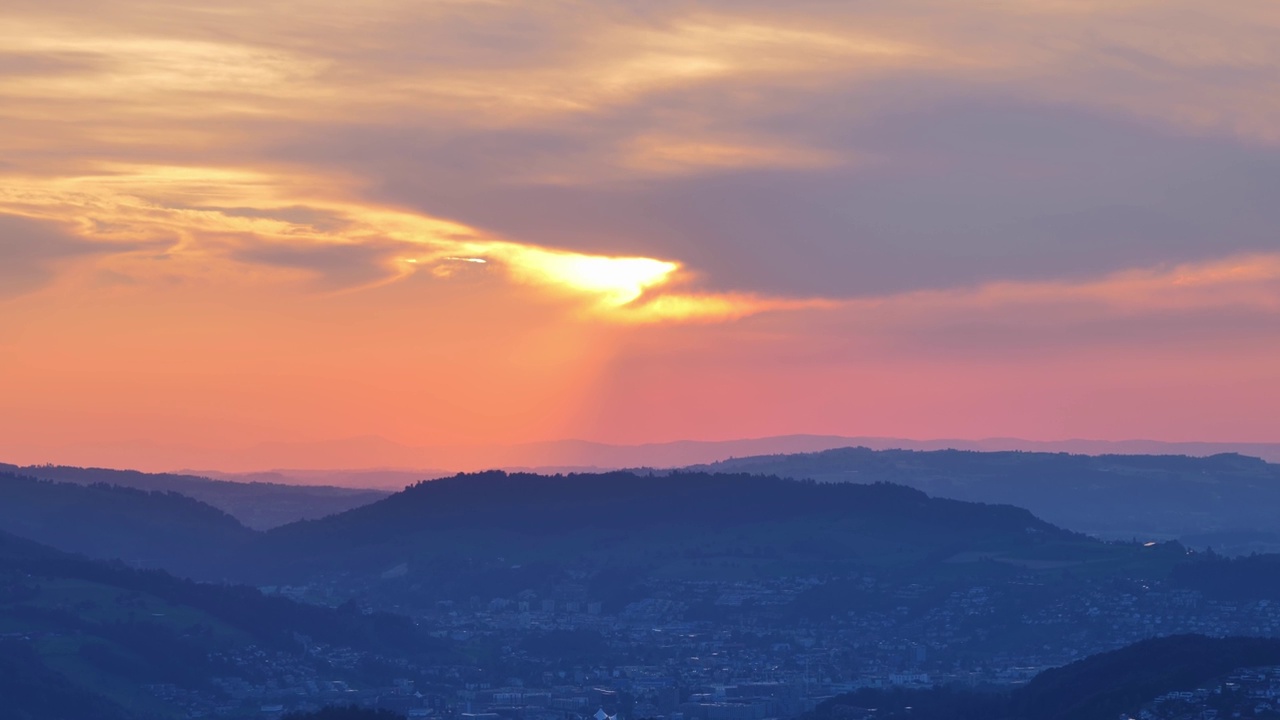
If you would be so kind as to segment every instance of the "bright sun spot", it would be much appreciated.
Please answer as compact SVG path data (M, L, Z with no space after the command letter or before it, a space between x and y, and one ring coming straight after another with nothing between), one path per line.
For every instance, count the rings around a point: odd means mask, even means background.
M580 291L601 294L608 304L616 306L626 305L640 297L647 288L663 284L679 267L677 263L647 258L618 258L572 254L538 253L536 258L528 258L535 269L548 279Z

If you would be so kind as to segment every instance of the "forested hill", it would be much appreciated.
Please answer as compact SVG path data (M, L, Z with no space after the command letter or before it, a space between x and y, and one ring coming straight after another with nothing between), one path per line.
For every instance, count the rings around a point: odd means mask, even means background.
M842 448L823 452L738 458L688 469L697 471L758 474L852 483L890 482L913 487L934 496L977 502L1009 504L1025 508L1049 522L1069 529L1107 537L1165 539L1199 537L1225 531L1260 530L1275 533L1272 509L1280 505L1280 466L1245 456L1229 454L1206 457L1122 455L1085 456L1061 453L880 450ZM1280 536L1253 535L1251 542L1270 539L1271 543L1242 549L1280 550Z
M134 565L169 568L184 574L203 576L212 563L249 540L255 534L228 514L197 500L174 492L151 492L108 485L80 485L46 481L0 471L0 529L64 551L105 559L119 559Z
M1026 685L1010 692L988 692L943 688L924 690L888 690L868 689L832 698L819 705L805 720L830 720L873 716L879 720L1092 720L1121 717L1121 713L1135 712L1140 705L1168 692L1193 689L1238 669L1280 664L1280 640L1268 638L1209 638L1197 634L1151 639L1111 652L1094 655L1074 663L1040 673Z
M45 720L187 717L183 708L167 706L144 688L157 683L207 691L211 678L241 672L229 657L252 648L298 656L312 643L401 658L439 659L447 646L420 632L408 618L302 604L243 586L195 583L160 572L73 556L0 531L0 663L0 717Z
M46 480L84 485L105 484L157 492L176 492L201 501L228 513L250 528L263 530L305 519L313 519L345 511L386 497L390 493L380 490L258 482L236 482L191 475L49 465L17 466L0 463L0 471Z
M428 567L540 564L557 566L617 564L668 569L678 573L702 572L713 557L719 565L751 564L754 572L791 574L865 566L908 569L967 553L971 557L1032 555L1050 545L1076 546L1092 542L1043 522L1022 509L930 498L915 489L890 485L832 485L753 476L680 473L657 476L618 473L553 476L488 472L424 482L377 502L325 518L294 523L262 534L245 527L226 513L184 495L102 485L58 483L0 472L0 529L64 550L145 567L159 567L187 577L274 585L347 572L370 577L402 565L411 574Z
M428 648L439 644L418 636L407 618L379 613L342 612L328 607L296 602L285 597L263 595L258 589L241 585L197 582L173 576L162 570L132 568L117 562L108 562L64 552L0 531L0 575L11 582L0 595L0 609L8 602L29 608L42 591L52 593L69 580L149 596L172 608L192 608L246 634L240 639L251 638L266 646L294 646L299 634L328 643L355 647ZM38 585L30 598L21 592L22 585ZM71 615L49 614L44 620L67 620ZM57 603L59 609L66 610L66 603Z
M925 562L939 562L961 553L1021 554L1053 545L1069 546L1098 544L1044 522L1022 509L931 498L916 490L894 485L823 484L754 476L681 473L654 476L620 473L550 476L488 472L424 482L374 504L321 520L297 523L270 531L251 549L246 563L267 563L274 573L301 573L342 570L374 574L404 563L409 571L457 557L470 563L633 564L677 572L717 557L726 565L749 561L756 571L793 573L861 565L910 568Z
M1171 563L1174 555L1108 545L1056 527L1019 508L928 497L919 490L892 484L819 483L759 476L682 472L645 475L624 472L554 476L485 472L424 482L377 502L320 519L293 523L264 533L255 532L219 510L183 495L110 486L55 483L0 472L0 528L60 549L145 567L159 567L186 577L277 585L343 575L373 579L387 573L418 586L425 577L442 593L446 582L463 581L469 573L522 566L594 571L609 566L687 577L716 573L746 577L806 575L868 570L905 577L945 566L949 572L1065 567L1113 572L1131 561ZM1152 570L1144 563L1143 577L1163 577L1169 568Z
M829 485L742 474L676 473L660 476L621 472L598 474L543 475L494 471L423 482L376 503L323 520L299 523L268 533L279 537L330 529L376 537L443 526L505 529L524 534L557 534L578 528L631 529L665 525L685 527L730 527L804 519L832 518L877 523L890 527L898 524L933 527L938 534L950 532L979 533L1024 532L1027 528L1063 533L1023 509L936 499L914 489L886 484L870 486Z

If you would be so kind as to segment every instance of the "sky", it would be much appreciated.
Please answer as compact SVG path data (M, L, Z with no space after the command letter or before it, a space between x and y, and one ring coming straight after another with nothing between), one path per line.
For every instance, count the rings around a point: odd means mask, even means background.
M372 436L410 445L504 444L573 438L620 444L807 433L911 437L1280 442L1280 8L1274 0L788 0L625 0L111 1L7 0L0 9L0 460L179 468L184 452L230 452L267 443L313 443Z

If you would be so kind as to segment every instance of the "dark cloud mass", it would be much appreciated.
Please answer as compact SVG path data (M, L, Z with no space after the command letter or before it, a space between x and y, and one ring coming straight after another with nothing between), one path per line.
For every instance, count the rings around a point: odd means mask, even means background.
M0 299L12 298L41 288L53 278L53 265L57 260L104 251L105 247L75 237L52 224L15 216L0 215L0 279Z
M806 118L791 135L822 141L824 151L850 160L834 167L809 169L741 168L665 176L609 178L608 167L587 168L561 182L539 181L529 170L601 155L636 131L636 118L601 118L588 134L570 130L472 132L446 140L436 130L407 128L375 134L348 127L321 128L307 146L284 151L314 161L356 166L375 179L378 199L545 245L680 259L704 273L713 287L787 294L847 297L969 285L999 279L1061 279L1280 248L1280 208L1267 197L1280 179L1280 151L1254 143L1158 128L1129 118L1022 101L970 99L863 117L843 117L840 102L820 105L827 118ZM787 138L788 128L769 117L769 132Z

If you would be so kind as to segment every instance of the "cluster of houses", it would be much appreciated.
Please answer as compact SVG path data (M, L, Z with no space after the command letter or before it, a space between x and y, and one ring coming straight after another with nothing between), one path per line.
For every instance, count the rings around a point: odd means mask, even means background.
M867 576L854 586L880 600L866 607L827 615L795 613L795 598L828 582L818 577L722 581L650 580L642 596L614 606L586 596L582 587L430 604L425 607L383 607L412 616L421 627L465 656L482 657L468 648L497 648L496 656L456 665L420 662L312 643L302 653L246 648L218 659L231 669L201 693L168 688L156 692L186 707L192 717L255 717L337 703L386 708L405 716L461 720L590 720L599 711L616 720L760 720L798 715L826 698L863 687L1025 683L1038 672L1152 636L1194 632L1212 635L1280 635L1280 604L1265 602L1219 602L1196 593L1140 581L1097 581L1065 594L1031 576L1011 582L967 586L891 585ZM598 645L589 654L572 658L545 645L555 633L585 635ZM290 594L314 594L314 588L289 588ZM514 673L516 667L540 671Z
M1234 718L1245 720L1280 720L1280 667L1261 667L1240 670L1209 686L1166 693L1146 704L1135 713L1125 715L1121 720L1226 720Z

